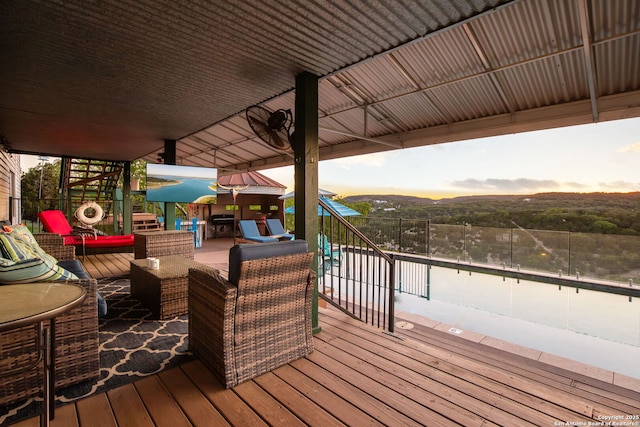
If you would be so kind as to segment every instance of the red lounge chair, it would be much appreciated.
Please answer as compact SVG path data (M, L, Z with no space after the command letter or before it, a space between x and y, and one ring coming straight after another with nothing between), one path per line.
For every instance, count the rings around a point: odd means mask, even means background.
M75 229L70 225L62 211L58 210L49 210L38 213L39 218L43 225L45 231L63 236L65 245L82 246L84 256L86 249L94 249L128 247L133 248L134 244L134 234L108 236L98 235L92 230L79 230Z

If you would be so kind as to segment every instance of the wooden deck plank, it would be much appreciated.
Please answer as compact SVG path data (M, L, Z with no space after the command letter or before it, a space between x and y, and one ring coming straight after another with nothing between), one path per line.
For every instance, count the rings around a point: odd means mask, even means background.
M55 413L55 418L50 421L50 427L79 427L75 404L68 404L56 408ZM40 422L39 417L31 417L33 418L26 419L13 424L12 427L40 427Z
M97 279L102 278L102 274L99 269L95 262L100 262L92 256L86 256L84 257L80 257L78 258L81 262L83 266L90 276Z
M50 423L51 427L79 427L79 422L75 404L69 404L56 408L55 414L55 418Z
M160 373L159 376L164 385L181 408L193 425L208 426L206 425L227 426L230 424L224 418L201 392L181 368L174 368L167 371Z
M372 426L383 425L358 407L358 403L354 403L340 398L335 394L299 371L288 365L286 365L273 372L274 374L304 395L317 405L322 407L336 418L347 425L363 424Z
M351 344L358 344L359 348L355 352L365 359L369 353L378 354L384 356L389 370L395 369L393 373L410 381L418 375L426 375L432 380L453 388L462 393L473 396L483 396L484 400L492 406L496 406L513 413L519 413L531 422L543 424L566 418L571 419L575 418L574 412L550 403L548 399L543 399L513 388L508 384L497 382L490 376L479 376L472 370L466 369L463 362L465 356L461 356L459 363L453 364L441 358L434 357L428 352L428 348L424 348L424 352L413 346L407 351L400 351L388 352L389 342L392 338L381 335L366 338L350 336L349 343L334 344L343 349L351 348ZM546 414L553 418L541 418L537 413ZM396 347L402 348L405 343L398 343ZM335 332L340 336L342 328ZM468 406L474 402L466 402L464 406ZM495 374L500 377L502 373ZM437 388L437 383L432 386ZM332 327L327 328L330 332Z
M40 422L39 417L35 416L37 417L32 417L18 422L14 424L12 424L12 427L36 427L40 426ZM51 422L51 426L54 426L54 422L57 422L57 426L64 427L64 423L63 425L59 420L60 419L55 419ZM75 407L74 410L75 412Z
M79 258L87 271L91 277L98 279L105 277L110 277L110 271L107 265L108 259L105 257L96 258L99 256L90 255Z
M108 399L105 392L75 402L79 424L84 427L109 427L118 425L115 418Z
M93 278L117 277L119 276L128 275L130 270L130 262L133 258L133 253L107 253L109 254L89 255L80 258L84 267Z
M518 355L510 353L478 343L467 341L462 341L456 336L452 336L444 332L417 325L413 330L401 330L396 333L400 336L410 338L415 341L426 342L459 354L464 354L477 360L542 383L553 386L562 385L561 389L565 391L575 391L575 395L587 398L598 396L597 401L609 408L625 413L638 412L638 393L577 373Z
M454 366L463 367L475 375L491 379L518 390L550 402L561 402L564 407L579 414L591 418L601 415L613 415L618 411L601 403L599 398L590 400L575 396L575 388L559 389L564 386L561 384L556 387L552 387L538 382L530 378L524 378L502 370L451 352L422 344L415 341L407 341L406 345L397 347L406 355L411 355L405 349L408 345L413 349L418 349L432 356L450 363ZM327 320L339 328L346 322L358 322L346 317L343 322L335 319ZM357 328L353 331L360 336L367 333L360 325L354 324Z
M455 336L443 337L443 331L423 331L418 337L414 334L406 334L404 330L400 334L411 338L415 342L427 342L457 354L463 354L481 363L490 365L505 371L554 388L582 399L594 405L594 416L610 414L611 412L624 413L638 413L640 409L639 393L574 372L569 371L518 355L491 348L478 343L468 342ZM454 346L449 344L458 341Z
M406 416L424 425L458 425L458 422L452 420L432 409L434 406L447 405L441 401L434 401L430 399L426 401L415 401L410 393L414 391L407 388L404 384L400 384L394 376L358 359L344 352L339 348L321 341L323 332L316 336L318 341L314 351L307 358L358 388L365 391L380 401L384 402ZM454 414L455 418L463 417L466 425L481 425L483 420L463 410L461 414Z
M344 426L345 424L341 422L322 407L316 405L304 395L272 373L267 373L253 379L254 382L264 389L280 402L285 407L310 426Z
M402 380L370 363L357 358L339 348L332 345L318 344L314 353L309 356L310 360L327 369L331 369L335 374L349 380L354 385L368 392L382 402L386 402L401 413L425 425L456 425L477 426L486 425L492 421L483 418L460 406L453 404L442 398L439 394L448 392L441 386L437 394L429 393ZM344 365L337 370L336 366L340 364ZM527 425L520 422L518 425Z
M333 372L322 368L312 362L307 357L293 362L290 365L329 389L337 396L353 404L359 408L366 408L367 414L385 425L420 426L421 424L399 412L387 404L376 399L369 394L364 390L359 389L341 378L335 376Z
M153 422L133 384L127 384L118 388L108 391L107 394L118 425L132 425L139 427L153 426Z
M253 381L247 381L234 387L235 393L262 418L270 425L281 427L290 427L305 426L305 424Z
M350 336L348 343L338 338L329 348L339 348L354 357L376 366L407 382L407 387L415 386L424 391L410 391L411 397L422 396L422 400L427 401L431 398L429 390L438 390L438 395L445 397L450 404L460 403L464 407L456 410L456 406L445 405L443 414L458 410L463 411L468 410L481 417L502 425L541 425L550 424L562 418L552 417L531 408L533 398L523 393L511 395L509 387L489 382L490 388L484 388L476 384L467 377L474 375L463 370L448 372L445 362L435 361L433 367L427 361L421 362L407 358L395 352L387 352L382 348L376 348L374 343L363 342L357 337ZM371 352L355 345L373 346ZM375 362L370 361L372 353L384 358L376 358ZM549 405L546 401L534 400L541 405ZM563 411L565 415L571 415L569 411ZM331 327L326 328L330 333ZM353 364L347 359L346 363Z
M114 253L110 254L107 254L109 260L111 264L110 268L113 273L120 273L115 275L122 275L123 271L125 275L129 273L130 267L130 262L134 257L134 253Z
M187 363L181 367L207 398L231 425L244 426L266 426L267 424L256 414L230 389L225 389L215 377L198 361Z
M178 404L164 387L158 376L150 376L134 382L134 385L153 421L156 426L165 427L172 427L191 426L191 424Z

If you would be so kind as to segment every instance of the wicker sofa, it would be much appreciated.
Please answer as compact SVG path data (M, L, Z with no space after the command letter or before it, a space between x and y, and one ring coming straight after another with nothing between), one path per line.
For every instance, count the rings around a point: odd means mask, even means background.
M97 282L93 279L74 280L88 291L83 303L69 312L56 318L56 387L63 387L89 380L93 380L99 378L99 348L98 325ZM11 372L29 366L37 361L37 350L35 346L35 326L28 326L14 330L0 333L0 373ZM32 368L21 374L0 377L0 407L38 395L42 385L42 369ZM75 259L75 247L62 245L58 239L48 240L50 235L43 236L36 233L35 237L42 248L60 261Z
M311 306L315 275L310 269L312 257L304 240L257 244L235 245L230 251L229 280L222 279L217 270L206 266L189 270L189 348L221 381L225 387L229 388L294 360L304 357L313 350L311 326Z

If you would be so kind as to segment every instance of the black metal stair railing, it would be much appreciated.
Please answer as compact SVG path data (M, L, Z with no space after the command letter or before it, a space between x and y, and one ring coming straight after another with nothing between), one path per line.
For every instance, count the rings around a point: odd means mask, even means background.
M393 332L394 324L394 305L395 271L394 260L367 237L320 199L320 205L327 213L319 217L318 253L318 293L321 298L350 315L372 325Z

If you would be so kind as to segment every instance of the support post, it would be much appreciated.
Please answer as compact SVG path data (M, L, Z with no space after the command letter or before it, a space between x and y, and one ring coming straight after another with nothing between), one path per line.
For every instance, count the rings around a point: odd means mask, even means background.
M164 164L176 165L176 140L168 139L164 139ZM165 202L165 230L176 230L176 216L175 212L176 210L174 202Z
M123 220L123 234L132 234L132 214L131 191L131 162L125 162L123 173L123 214L122 212ZM117 217L114 209L114 224L117 224ZM116 204L114 202L114 207Z
M295 131L293 144L294 154L295 208L295 234L297 239L303 239L308 242L309 250L314 253L318 253L318 153L318 77L308 72L304 72L296 76L295 121ZM313 332L317 334L320 330L318 319L318 302L317 279L314 289L312 309L312 324ZM312 269L318 271L318 258L313 256Z

